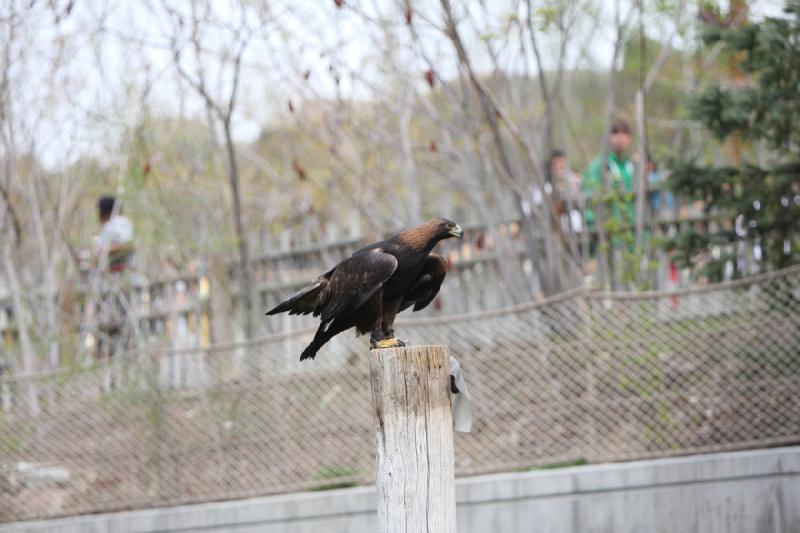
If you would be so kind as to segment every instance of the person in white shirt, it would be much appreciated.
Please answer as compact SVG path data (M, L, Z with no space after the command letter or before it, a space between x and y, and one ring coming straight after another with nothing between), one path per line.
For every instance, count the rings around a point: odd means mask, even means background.
M124 216L115 212L115 198L111 196L102 196L98 202L98 215L102 228L96 240L95 252L99 263L106 253L108 257L108 271L113 272L123 272L128 264L133 251L133 226L130 220Z
M129 275L124 275L129 266L134 249L133 240L133 226L130 220L119 213L119 208L113 196L102 196L98 202L98 217L102 226L99 235L95 238L94 257L98 268L100 297L98 301L97 313L98 341L95 356L99 359L111 358L127 347L131 332L126 326L129 306L127 293L130 280ZM114 378L109 373L106 388L114 388Z
M558 191L562 205L556 206L562 219L562 225L565 230L580 233L583 227L582 219L583 199L581 192L581 177L570 168L566 153L562 150L556 148L551 154L549 163L551 178Z

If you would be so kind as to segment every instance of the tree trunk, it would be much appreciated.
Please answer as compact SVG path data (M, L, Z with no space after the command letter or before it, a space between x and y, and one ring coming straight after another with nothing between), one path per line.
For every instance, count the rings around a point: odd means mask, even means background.
M371 383L376 434L377 463L376 476L379 533L409 532L456 533L453 426L449 396L449 369L447 348L443 346L417 346L413 347L374 350L370 351Z
M233 201L235 228L237 237L239 253L239 292L245 315L245 337L249 339L253 336L252 311L252 287L250 271L249 248L243 222L241 199L239 187L239 176L233 139L231 133L229 119L224 125L224 129L229 169L229 179Z
M611 191L611 185L608 173L608 161L610 153L610 129L613 119L618 75L617 68L617 61L624 44L624 24L621 24L617 17L617 32L611 64L609 70L608 89L605 114L606 124L603 140L603 149L601 159L601 172L602 184L601 201L597 202L595 223L598 234L598 250L597 254L600 266L601 283L603 290L609 290L614 286L615 274L613 244L608 238L605 227L606 217L606 203L605 198ZM619 18L619 6L617 2L616 9Z
M404 97L404 103L402 112L400 118L400 129L403 158L403 166L404 178L406 189L407 221L409 226L413 226L422 222L421 217L421 209L422 199L417 174L416 164L414 158L412 143L411 125L413 116L414 106L414 94L410 89Z
M635 207L635 217L636 247L637 253L641 253L644 236L644 222L646 210L647 180L646 172L648 160L647 138L646 134L645 97L644 89L642 88L636 93L636 115L637 133L639 137L639 146L638 150L639 158L639 166L637 170L637 191Z
M23 372L29 375L35 371L35 353L29 334L27 318L28 314L22 303L21 290L16 268L11 255L10 246L6 245L4 251L4 263L6 274L12 293L12 298L22 354ZM38 396L34 379L30 377L25 380L26 386L26 399L30 416L34 417L38 415L40 411Z

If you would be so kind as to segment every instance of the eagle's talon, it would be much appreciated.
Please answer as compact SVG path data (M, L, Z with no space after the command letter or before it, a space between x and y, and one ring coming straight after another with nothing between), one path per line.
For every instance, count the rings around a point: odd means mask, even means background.
M396 337L392 337L373 342L371 344L371 349L381 349L398 347L405 346L406 343L395 338Z

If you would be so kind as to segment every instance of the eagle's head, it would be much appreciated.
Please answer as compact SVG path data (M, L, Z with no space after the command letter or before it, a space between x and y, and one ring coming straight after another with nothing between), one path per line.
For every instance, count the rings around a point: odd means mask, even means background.
M438 240L449 239L447 238L455 237L460 239L463 238L464 232L460 226L454 222L448 219L439 217L441 218L434 219L428 222L435 226L435 234Z

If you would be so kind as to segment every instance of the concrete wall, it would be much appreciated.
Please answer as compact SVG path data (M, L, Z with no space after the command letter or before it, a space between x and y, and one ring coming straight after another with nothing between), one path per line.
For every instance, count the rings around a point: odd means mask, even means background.
M800 533L800 446L765 450L713 454L647 461L568 468L558 470L481 476L457 481L458 527L459 533L523 532L572 533L636 533L649 532L678 533ZM319 492L54 520L0 525L0 532L61 533L205 532L278 533L374 532L374 487Z

